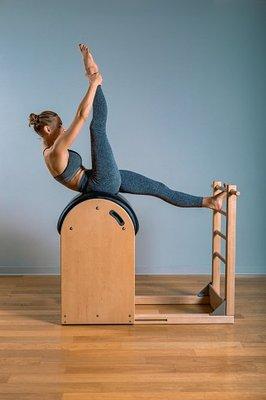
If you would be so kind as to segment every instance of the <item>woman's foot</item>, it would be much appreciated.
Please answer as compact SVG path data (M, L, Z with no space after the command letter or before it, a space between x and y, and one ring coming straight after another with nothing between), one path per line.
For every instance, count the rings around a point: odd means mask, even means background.
M79 47L81 52L83 56L84 64L86 72L87 75L89 76L97 72L98 72L99 69L93 58L93 57L88 48L87 45L83 44L79 44Z
M205 207L218 211L219 211L222 209L223 201L227 194L227 192L225 191L210 197L204 197L203 199L202 206Z

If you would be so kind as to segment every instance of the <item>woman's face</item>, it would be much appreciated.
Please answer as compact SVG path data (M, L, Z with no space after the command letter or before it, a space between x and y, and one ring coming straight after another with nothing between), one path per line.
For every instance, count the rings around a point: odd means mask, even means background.
M61 134L65 132L66 130L66 129L63 124L63 122L61 122L59 126L58 133L59 134Z
M62 120L59 125L58 129L56 129L55 134L56 132L56 136L58 136L66 132L66 128L64 126Z
M62 124L59 128L59 134L61 134L67 131L66 130L66 129Z

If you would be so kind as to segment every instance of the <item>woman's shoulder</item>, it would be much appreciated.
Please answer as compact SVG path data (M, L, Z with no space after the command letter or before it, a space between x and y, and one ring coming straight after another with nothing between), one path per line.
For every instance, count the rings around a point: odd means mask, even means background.
M69 149L63 150L65 151L61 151L59 152L53 145L49 147L46 146L45 148L43 145L43 149L42 152L43 156L56 155L62 155L60 154L64 155L68 153L69 151Z
M69 154L68 148L66 151L58 153L58 151L55 151L55 149L53 145L49 147L47 147L43 146L43 155L45 163L50 172L53 176L58 175L60 172L64 167L67 162L68 158L68 152Z
M43 144L43 148L42 153L44 155L46 155L52 152L54 148L52 144L52 146L44 146Z

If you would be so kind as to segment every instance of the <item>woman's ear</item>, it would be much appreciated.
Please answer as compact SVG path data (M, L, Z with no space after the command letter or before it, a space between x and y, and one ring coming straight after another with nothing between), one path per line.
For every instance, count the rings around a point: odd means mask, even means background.
M48 125L44 125L43 128L43 132L47 134L50 134L51 133L51 129Z

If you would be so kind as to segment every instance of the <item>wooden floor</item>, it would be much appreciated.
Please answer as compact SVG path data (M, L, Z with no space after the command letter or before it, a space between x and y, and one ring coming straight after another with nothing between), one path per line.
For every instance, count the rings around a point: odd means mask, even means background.
M234 325L118 325L84 326L80 325L64 326L60 325L60 276L0 276L0 399L33 400L50 400L126 400L131 399L172 400L185 399L206 400L266 399L265 372L266 368L265 333L265 309L266 277L256 276L237 277L236 292L236 321ZM195 294L210 281L207 276L163 276L159 277L145 276L136 276L137 294ZM147 306L138 306L146 310Z

